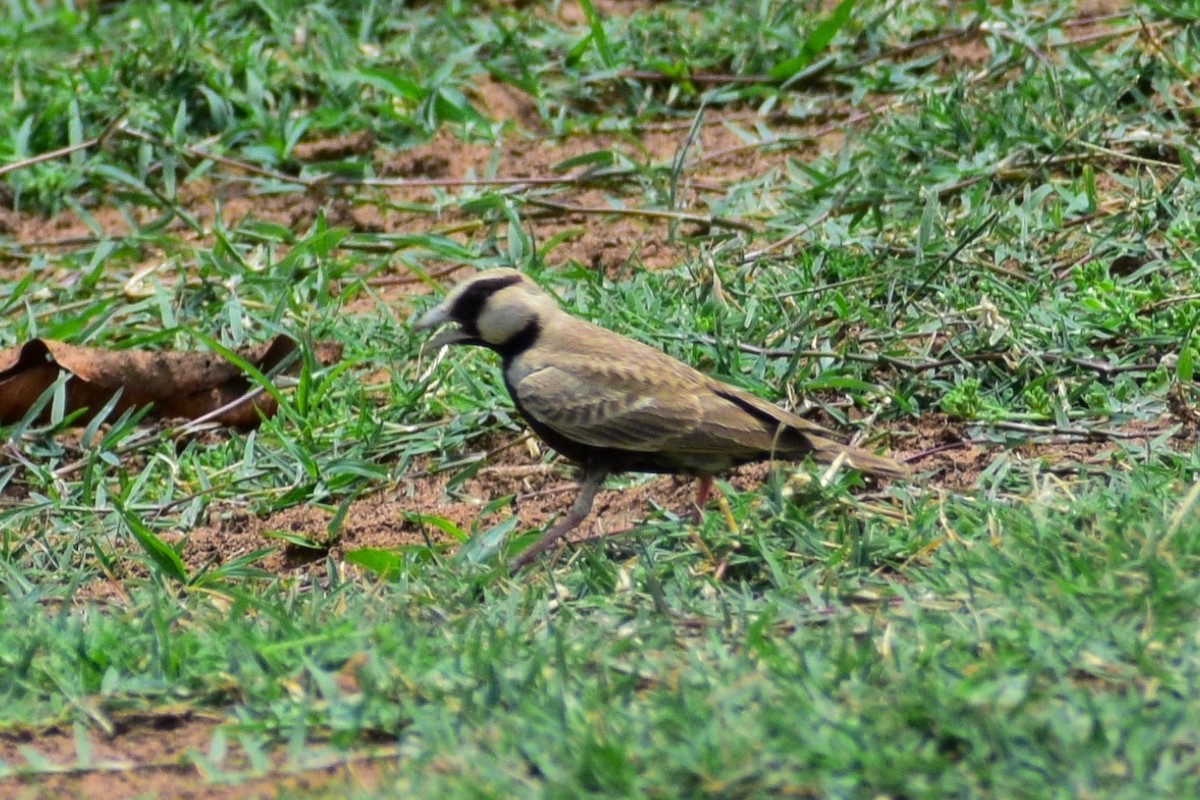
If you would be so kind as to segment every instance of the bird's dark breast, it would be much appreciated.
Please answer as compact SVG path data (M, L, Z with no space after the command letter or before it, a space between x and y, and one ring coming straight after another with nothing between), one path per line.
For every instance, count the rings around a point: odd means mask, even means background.
M548 427L527 413L520 401L509 386L509 392L517 409L537 436L562 456L587 468L602 468L609 473L636 472L703 475L722 472L730 468L760 458L734 459L691 458L685 453L642 452L594 446L573 440Z
M532 321L516 335L501 345L486 345L502 356L502 370L505 386L518 411L537 435L560 454L573 461L585 463L592 448L563 436L542 423L530 414L521 402L520 398L508 376L510 365L514 359L536 344L542 328L536 321Z
M586 464L600 466L611 472L639 472L696 475L712 475L724 472L738 465L761 459L757 456L748 458L739 458L723 455L696 454L678 451L672 452L639 452L609 448L594 448L588 448Z

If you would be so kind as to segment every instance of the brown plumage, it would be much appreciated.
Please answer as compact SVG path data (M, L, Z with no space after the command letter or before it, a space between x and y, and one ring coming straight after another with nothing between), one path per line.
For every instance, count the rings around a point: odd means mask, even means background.
M516 270L498 269L481 273L455 286L445 299L416 322L416 330L456 323L431 338L430 346L458 343L485 346L502 355L505 384L516 406L535 432L556 451L581 465L584 475L579 496L568 514L513 564L517 569L585 519L606 476L613 472L636 471L695 474L703 479L703 493L714 475L745 463L773 458L791 460L809 456L827 463L841 456L847 465L877 476L893 477L908 474L905 468L891 459L837 443L829 431L749 393L709 377L658 350L565 313L550 295Z

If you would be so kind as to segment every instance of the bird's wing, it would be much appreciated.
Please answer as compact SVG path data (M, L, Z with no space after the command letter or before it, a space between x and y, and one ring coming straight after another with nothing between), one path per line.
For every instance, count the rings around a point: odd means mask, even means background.
M711 424L721 424L776 437L782 427L786 436L799 436L808 439L815 437L831 441L836 440L837 434L816 423L798 416L743 389L712 379L707 379L710 401L706 405L707 416ZM776 446L787 443L786 439L774 442Z
M786 431L788 414L745 392L713 381L661 353L626 344L624 361L543 353L538 364L512 386L525 412L561 435L584 445L640 452L672 454L687 462L687 456L737 460L780 451L810 452L815 447L805 438L798 447L786 437L780 438L781 425Z
M780 457L798 458L810 455L816 460L829 463L841 456L853 468L880 476L896 477L908 475L909 469L886 456L880 456L860 448L845 445L835 440L836 434L818 424L797 416L748 392L710 379L711 394L704 396L720 400L709 404L710 413L706 414L706 427L712 429L724 425L733 430L736 440L748 448L756 446ZM752 417L758 421L758 425L750 425L748 420Z
M651 452L668 448L694 434L702 421L702 406L693 388L670 376L646 371L637 366L611 362L598 364L577 361L573 363L543 363L512 385L518 400L526 413L563 436L589 446L644 452Z

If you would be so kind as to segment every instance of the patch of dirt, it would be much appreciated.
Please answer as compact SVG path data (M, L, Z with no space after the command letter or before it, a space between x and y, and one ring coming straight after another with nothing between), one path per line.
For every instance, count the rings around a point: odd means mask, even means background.
M270 756L272 774L264 777L250 777L223 785L207 778L195 759L210 752L212 737L221 722L184 713L142 714L115 720L112 736L90 728L85 734L89 743L90 761L82 764L75 730L56 728L40 731L0 731L0 760L10 768L30 767L31 776L0 780L0 797L24 800L89 800L93 798L171 798L179 800L271 799L284 794L344 786L349 790L370 791L379 785L384 771L383 761L339 757L330 751L326 766L303 770L291 769L282 750ZM231 738L226 759L217 766L222 773L246 776L252 774L249 761ZM56 774L47 774L46 762L59 768ZM30 764L31 753L39 760Z
M980 27L973 6L960 4L960 16L952 30L928 31L898 46L893 52L884 56L891 58L921 58L936 54L941 56L937 69L943 75L956 75L964 72L983 77L982 69L1021 42L1016 33L1003 26ZM1155 36L1151 26L1132 24L1130 4L1121 0L1085 0L1077 4L1074 18L1063 23L1063 42L1029 50L1030 55L1043 64L1059 65L1069 48L1096 46L1115 48L1131 34L1139 34L1139 44L1148 49L1161 49L1151 40ZM1005 67L1004 74L1020 66L1020 58Z
M1120 13L1129 13L1129 3L1124 0L1079 0L1076 11L1077 17L1082 18L1096 17Z
M642 11L651 10L662 3L662 0L593 0L593 5L597 13L603 17L632 16ZM567 0L558 5L558 19L566 24L578 26L585 25L587 21L581 4Z
M947 69L952 72L956 72L964 70L977 70L987 65L993 56L993 51L984 41L972 38L967 38L948 43L945 51L948 57L949 65Z
M554 459L545 463L525 447L526 436L512 434L484 439L477 453L487 463L472 477L449 489L452 471L431 474L421 465L410 470L397 487L350 505L334 544L326 552L287 545L258 564L271 573L294 575L307 579L309 566L330 556L338 560L348 551L363 547L388 549L432 545L452 553L458 542L433 524L419 522L418 515L441 517L467 533L484 530L515 514L520 518L518 531L538 530L566 512L576 495L577 487L570 464ZM1076 436L1051 436L1015 445L970 438L968 425L933 412L915 422L903 421L873 433L892 443L889 453L915 470L914 483L927 490L970 491L1001 450L1009 459L1039 464L1039 471L1079 476L1090 467L1109 469L1121 442L1100 436L1088 442ZM234 509L213 509L209 524L188 533L183 557L191 569L222 563L277 542L263 534L280 531L324 542L334 511L309 507L295 507L262 519ZM590 518L566 539L570 542L590 541L627 530L655 515L660 508L677 515L692 513L696 487L694 480L671 476L649 476L642 482L601 491ZM738 468L725 477L737 491L750 491L765 481L772 465L761 463ZM1133 440L1155 437L1176 421L1166 417L1159 421L1127 425L1120 433ZM513 499L505 506L483 516L484 506L506 495ZM1180 447L1186 447L1193 434L1181 430Z
M173 538L186 540L183 556L190 569L223 564L261 548L278 545L280 549L257 564L272 573L309 577L309 566L330 557L340 559L346 552L364 547L389 549L430 545L453 552L458 541L438 527L420 518L439 517L468 533L485 530L516 514L520 519L518 530L537 530L564 513L576 497L577 485L572 467L556 459L545 464L523 447L527 437L513 434L506 438L491 437L479 455L488 462L476 474L452 489L447 486L457 473L449 470L433 474L418 466L408 471L397 487L351 504L329 550L284 545L266 535L281 532L324 543L334 511L300 505L261 519L236 508L213 509L209 524ZM597 498L592 516L566 539L573 541L587 540L605 532L626 530L652 514L656 505L681 514L690 512L695 489L693 481L664 475L633 486L602 491ZM762 476L757 467L746 467L733 477L734 485L750 486ZM512 498L506 506L485 515L481 513L487 504L506 495ZM108 594L106 585L95 587L100 594Z
M292 156L302 162L315 162L343 160L354 157L371 157L377 142L372 131L362 131L353 134L314 141L301 142L294 147Z
M440 233L470 245L502 234L505 221L486 222L476 214L438 207L439 195L494 173L505 187L530 179L522 194L554 205L550 208L525 205L522 220L537 246L557 236L563 239L546 257L551 264L574 262L615 275L630 266L659 270L688 258L687 235L706 226L697 222L673 223L665 217L622 213L614 205L636 210L664 206L663 198L647 200L636 183L616 179L599 183L585 179L574 181L587 167L558 167L569 160L606 151L644 168L669 166L685 148L687 165L681 174L673 210L706 218L710 204L721 202L729 184L781 168L789 156L833 151L842 146L847 119L859 125L870 116L852 107L832 109L819 119L802 123L777 114L768 118L738 110L708 111L694 140L689 141L690 119L646 125L642 130L623 133L579 133L560 138L545 138L534 99L514 87L488 78L479 80L471 93L476 104L495 119L511 122L495 144L464 140L445 128L424 144L395 151L369 133L304 140L295 147L288 170L320 173L322 163L346 159L366 162L380 180L369 186L329 186L315 183L302 192L261 194L243 175L257 170L223 162L210 176L179 185L177 204L206 231L199 234L179 219L167 224L164 232L187 246L210 247L216 221L233 230L249 221L270 222L303 234L322 213L331 224L362 233ZM6 245L0 252L0 279L23 277L32 254L94 247L97 226L104 236L119 239L130 234L130 224L146 225L158 218L159 210L135 206L113 207L102 198L88 205L89 221L69 209L51 217L6 210L0 222ZM383 287L382 297L389 303L426 288L399 266L372 281ZM154 269L178 256L158 245L142 242L136 269ZM186 279L193 265L184 264L156 274L164 284ZM777 141L768 148L759 145L757 127L766 124ZM59 282L66 286L81 277L65 270ZM444 265L426 264L436 272Z
M1182 420L1169 415L1153 421L1133 421L1108 434L1097 432L1092 438L1074 433L1012 429L1012 443L970 437L968 423L952 420L940 413L928 413L911 426L899 424L891 430L890 437L894 444L892 455L905 461L921 477L920 481L925 488L959 492L976 488L981 473L990 466L1000 452L1015 462L1037 463L1039 472L1057 474L1067 478L1081 476L1093 468L1099 471L1111 469L1125 443L1145 442L1162 434ZM1183 451L1194 446L1199 432L1185 423L1174 436L1174 448Z
M478 104L485 115L495 120L507 122L518 130L533 133L544 133L545 124L534 99L526 92L509 84L497 80L488 74L478 78L471 95L472 100Z

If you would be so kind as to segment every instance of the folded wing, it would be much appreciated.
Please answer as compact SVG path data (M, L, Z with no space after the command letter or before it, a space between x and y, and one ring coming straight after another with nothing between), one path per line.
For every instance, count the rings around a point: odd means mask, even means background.
M613 363L599 365L577 362L566 364L545 364L523 377L514 387L526 412L560 435L589 446L648 453L667 451L682 458L723 459L733 462L764 457L773 452L794 456L817 449L799 432L784 422L782 410L776 418L767 410L753 409L752 402L768 405L763 401L717 391L701 375L655 372Z

